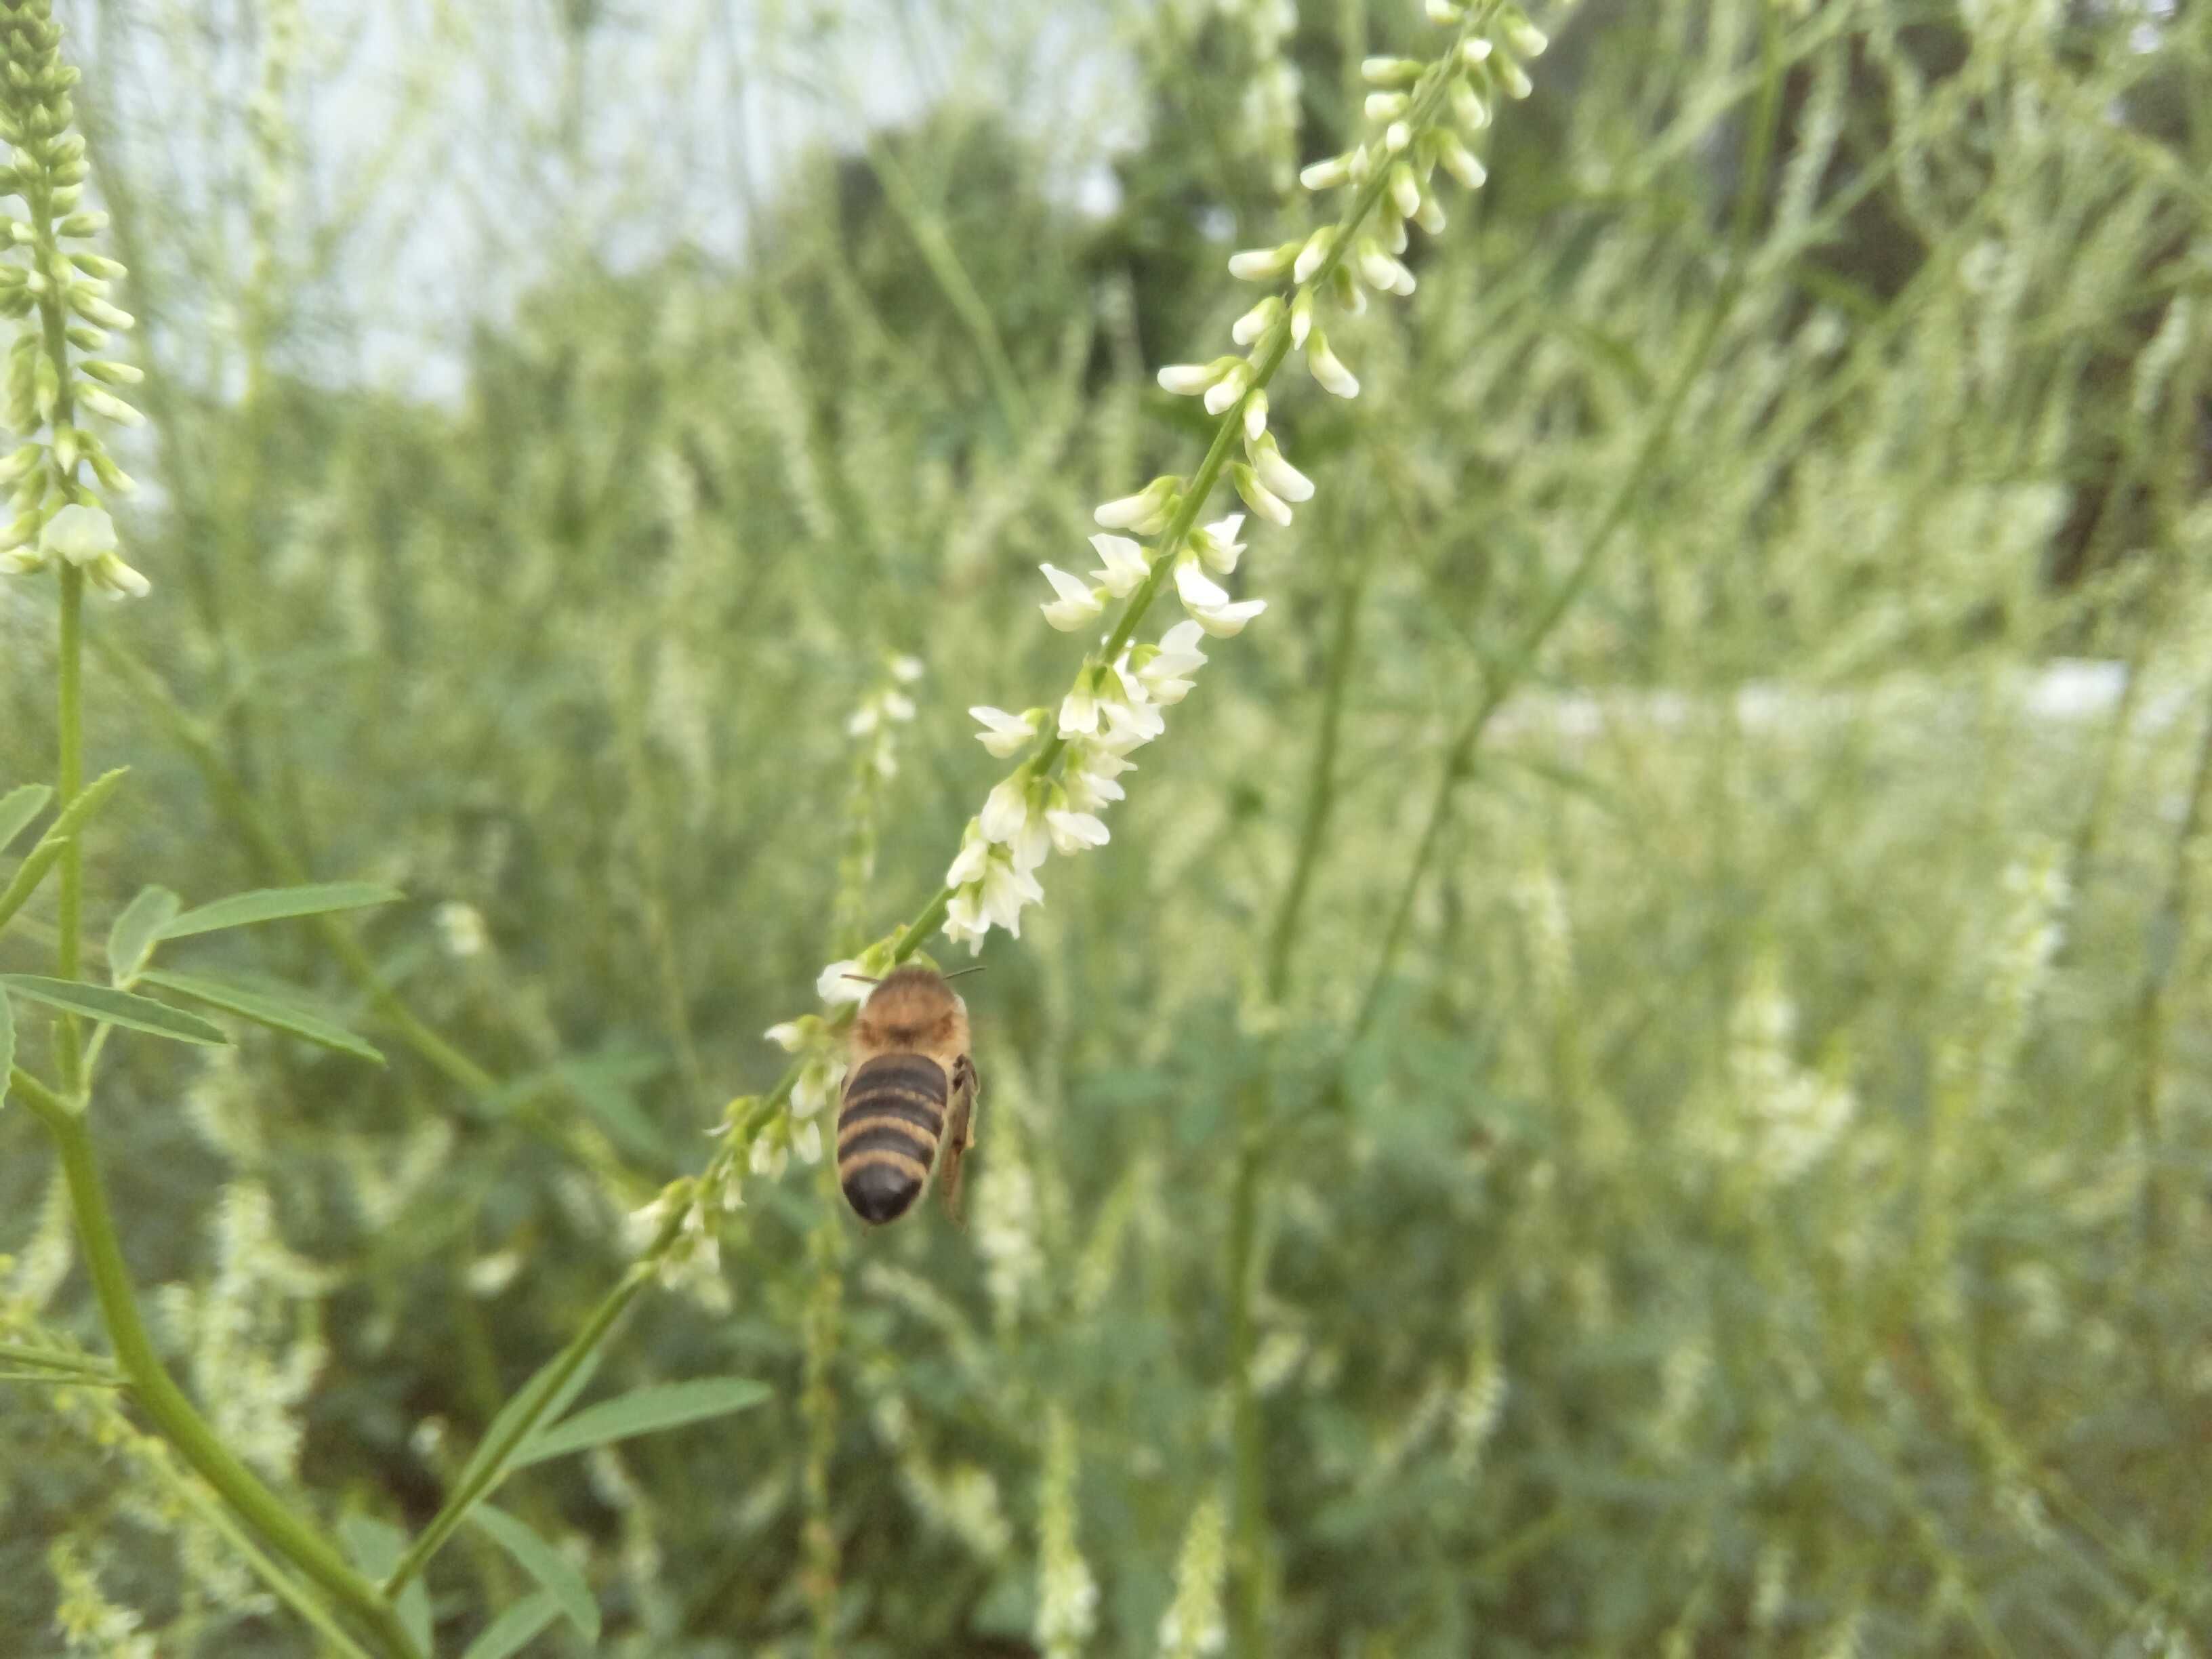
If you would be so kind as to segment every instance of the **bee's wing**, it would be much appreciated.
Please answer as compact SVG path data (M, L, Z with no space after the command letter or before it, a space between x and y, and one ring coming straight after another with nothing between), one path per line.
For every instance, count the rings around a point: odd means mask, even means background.
M939 1196L947 1212L957 1222L961 1219L959 1206L963 1156L975 1146L975 1120L981 1093L977 1073L968 1054L958 1055L952 1068L950 1105L942 1146L939 1178Z

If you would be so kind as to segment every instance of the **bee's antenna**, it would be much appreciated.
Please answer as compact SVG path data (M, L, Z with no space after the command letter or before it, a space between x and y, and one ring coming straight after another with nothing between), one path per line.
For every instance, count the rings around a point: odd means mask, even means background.
M877 978L847 972L842 977L860 982L872 985L880 984L881 981Z
M941 978L949 979L982 971L987 965L980 963L942 975Z

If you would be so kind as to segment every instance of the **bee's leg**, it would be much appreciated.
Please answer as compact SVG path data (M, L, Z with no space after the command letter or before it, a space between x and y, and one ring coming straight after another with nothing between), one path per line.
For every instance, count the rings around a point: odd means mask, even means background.
M951 1096L939 1161L939 1192L945 1211L957 1222L960 1218L959 1206L964 1155L975 1145L974 1112L978 1093L975 1073L971 1061L964 1054L957 1059L951 1073Z

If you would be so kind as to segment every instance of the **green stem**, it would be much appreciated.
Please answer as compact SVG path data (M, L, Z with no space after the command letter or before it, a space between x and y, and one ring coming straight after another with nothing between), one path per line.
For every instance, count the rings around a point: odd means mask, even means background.
M112 1367L93 1357L32 1343L0 1341L0 1364L26 1366L38 1370L53 1373L59 1379L105 1386L121 1386L126 1380Z
M117 1361L137 1402L178 1453L231 1507L304 1574L360 1619L390 1659L422 1659L393 1607L314 1528L300 1519L221 1441L170 1376L157 1354L139 1314L92 1143L82 1118L58 1095L20 1068L11 1068L10 1083L45 1124L59 1153L86 1263Z
M82 788L83 751L82 726L82 618L84 577L81 568L65 561L61 563L58 684L58 760L57 772L57 797L64 803L75 800ZM82 880L82 843L73 836L60 849L56 976L73 981L80 974ZM64 1014L57 1025L57 1062L64 1091L75 1095L81 1086L82 1057L76 1016Z

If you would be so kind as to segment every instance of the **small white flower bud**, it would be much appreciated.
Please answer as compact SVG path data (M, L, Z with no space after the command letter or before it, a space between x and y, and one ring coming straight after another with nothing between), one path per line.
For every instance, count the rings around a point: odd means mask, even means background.
M1246 463L1234 463L1230 469L1233 485L1240 497L1253 512L1279 526L1288 526L1292 521L1292 513L1290 507L1270 491L1261 483L1254 469Z
M1392 122L1387 129L1384 137L1384 148L1389 154L1395 155L1406 149L1411 142L1411 131L1407 124L1402 120Z
M1168 365L1158 370L1157 380L1163 389L1176 395L1196 395L1205 392L1216 383L1218 375L1211 365Z
M805 1035L801 1024L793 1021L785 1021L768 1028L763 1034L764 1039L788 1053L796 1053L804 1045Z
M1293 298L1290 313L1292 346L1301 349L1307 341L1312 325L1312 298L1310 292L1301 292Z
M1139 536L1154 534L1165 528L1172 515L1180 479L1171 476L1154 478L1139 494L1105 502L1094 510L1094 522L1109 530L1127 530Z
M1296 243L1286 243L1274 248L1239 251L1231 257L1228 268L1231 275L1241 280L1255 281L1271 281L1278 279L1290 269L1299 251Z
M1310 500L1314 493L1314 484L1282 455L1274 438L1270 434L1254 444L1248 444L1248 454L1261 483L1272 493L1290 502L1297 503Z
M1486 62L1492 53L1493 44L1486 38L1478 36L1470 38L1462 43L1458 53L1462 66L1470 70L1478 69Z
M87 578L94 585L118 599L145 597L150 591L150 583L142 574L111 553L94 562L87 569Z
M1405 94L1397 92L1376 92L1367 94L1364 101L1364 110L1368 120L1380 122L1394 121L1404 115L1410 106L1410 100Z
M1247 440L1256 440L1266 429L1269 404L1266 391L1255 389L1248 394L1243 407L1243 416Z
M1205 394L1204 404L1208 413L1218 416L1224 413L1243 397L1252 379L1252 372L1249 363L1239 362L1225 372Z
M1231 331L1232 339L1241 346L1250 346L1269 330L1285 314L1280 297L1270 295L1238 319Z
M1299 172L1299 181L1305 189L1318 191L1336 187L1346 182L1351 176L1351 158L1348 152L1310 164Z
M1401 216L1410 218L1419 212L1422 197L1420 187L1413 168L1402 161L1393 165L1389 177L1389 189L1393 201Z
M1398 260L1386 254L1372 241L1363 238L1357 246L1355 259L1358 274L1362 279L1377 289L1403 295L1412 294L1415 288L1415 280L1411 272Z
M1463 7L1455 0L1425 0L1425 13L1429 21L1437 25L1448 25L1459 22L1463 15Z
M1479 131L1487 128L1492 123L1492 115L1488 104L1468 81L1462 78L1454 82L1450 90L1455 118L1461 125L1470 131Z
M1293 280L1299 283L1306 283L1327 258L1334 243L1336 233L1333 227L1323 227L1312 233L1298 252L1292 270Z
M1492 73L1498 82L1510 96L1517 100L1528 98L1533 93L1533 83L1521 65L1508 54L1499 53L1496 58Z
M1386 88L1407 86L1418 80L1425 66L1418 60L1392 56L1371 56L1363 60L1360 68L1362 76L1370 84Z
M1323 389L1345 398L1357 398L1359 388L1358 381L1330 349L1322 332L1316 329L1310 337L1306 349L1306 360L1310 373Z
M1441 234L1447 227L1446 216L1437 198L1432 195L1425 196L1414 220L1425 234L1433 237Z
M1480 188L1486 179L1486 170L1482 163L1455 134L1440 131L1437 135L1437 160L1459 184L1470 190Z
M1524 58L1534 58L1541 55L1548 46L1548 37L1518 12L1509 14L1503 24L1503 31L1511 49Z

